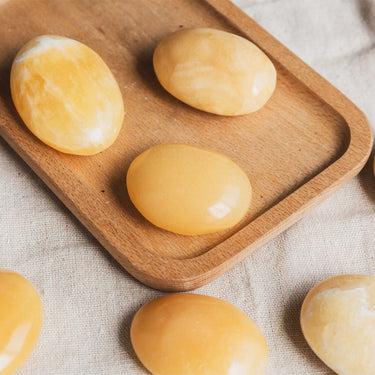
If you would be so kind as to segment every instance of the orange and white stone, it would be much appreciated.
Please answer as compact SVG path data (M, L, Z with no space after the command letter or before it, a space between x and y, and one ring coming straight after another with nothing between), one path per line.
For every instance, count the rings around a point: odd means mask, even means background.
M32 284L22 276L14 272L4 270L0 270L0 375L11 375L23 364L33 351L39 337L42 325L42 304L38 293Z
M108 67L99 55L82 43L68 38L47 35L38 37L30 41L19 51L13 63L11 73L11 91L14 104L20 116L32 133L45 143L62 152L81 155L91 155L102 151L112 145L118 135L122 125L124 114L124 109L122 97L118 84Z
M216 114L230 116L247 114L259 110L269 99L274 91L276 84L276 71L270 59L254 44L242 37L223 31L207 28L178 30L162 40L155 49L153 59L154 69L157 77L162 86L172 95L187 104L198 109Z
M252 196L252 190L250 182L244 171L235 163L226 156L210 150L186 144L161 144L148 149L134 159L129 168L127 175L127 187L130 199L143 216L156 226L176 233L188 235L197 235L215 232L235 226L245 215L249 208Z
M154 375L263 375L266 369L268 358L268 350L266 340L257 325L243 312L228 302L216 298L193 294L170 294L156 299L143 306L134 316L131 326L131 342L138 357L145 367Z
M308 343L317 356L339 375L375 375L375 277L363 275L343 275L327 279L314 287L307 295L304 301L301 312L301 325L303 333Z

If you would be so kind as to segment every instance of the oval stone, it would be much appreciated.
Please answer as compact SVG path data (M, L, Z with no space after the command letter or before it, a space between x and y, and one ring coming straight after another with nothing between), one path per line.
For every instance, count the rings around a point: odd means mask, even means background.
M142 307L134 316L131 326L131 342L138 357L145 367L154 375L205 375L209 374L222 375L243 374L260 375L264 374L268 360L268 350L266 341L262 333L253 321L239 309L227 302L216 298L193 294L172 294L155 299Z
M375 375L375 277L363 275L342 275L325 280L313 288L307 295L304 301L301 312L301 324L303 333L308 343L317 356L339 375Z
M30 131L46 144L62 152L81 155L90 155L95 154L107 148L114 142L118 135L123 121L124 111L123 101L119 87L114 77L108 67L97 53L85 45L77 41L63 37L46 35L38 37L28 42L18 53L13 63L11 73L11 91L14 104L20 116Z
M38 293L32 284L22 276L13 272L4 270L0 270L0 375L11 375L25 362L32 352L40 334L42 323L42 304Z
M130 165L127 175L127 187L130 199L143 216L156 226L174 232L187 235L196 235L214 232L234 226L243 218L249 207L252 194L251 186L248 178L241 168L224 155L198 147L184 144L162 144L153 147L140 154Z
M180 30L168 36L159 43L155 50L153 58L154 69L157 77L162 86L172 95L187 104L198 109L216 114L232 116L245 114L259 110L270 98L275 88L276 82L276 71L270 59L255 45L246 39L230 33L218 30L206 28Z

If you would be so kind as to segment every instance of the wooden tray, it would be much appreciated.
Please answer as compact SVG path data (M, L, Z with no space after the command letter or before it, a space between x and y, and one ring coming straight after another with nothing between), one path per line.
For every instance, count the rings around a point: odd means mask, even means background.
M194 289L214 279L235 265L296 221L358 173L368 158L372 144L372 133L364 114L344 96L235 6L227 0L48 0L0 0L0 134L128 272L145 284L161 290L178 291ZM112 147L97 156L83 157L62 154L44 145L27 130L14 109L9 92L9 72L12 61L18 49L31 38L43 34L55 34L67 36L83 42L99 53L108 64L120 84L127 113L120 136ZM170 142L181 142L197 145L223 153L240 165L250 177L254 189L253 203L247 216L234 228L215 234L191 237L173 234L155 227L146 221L130 203L125 184L127 168L134 157L152 145ZM277 89L268 104L255 114L232 118L211 115L188 107L164 91L155 78L152 66L152 53L158 41L175 30L189 27L212 27L235 33L249 39L262 48L275 64L278 74Z

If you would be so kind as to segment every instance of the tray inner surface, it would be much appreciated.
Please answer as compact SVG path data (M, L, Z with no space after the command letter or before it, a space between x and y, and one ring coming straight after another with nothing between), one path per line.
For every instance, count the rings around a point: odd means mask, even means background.
M183 27L213 27L242 35L240 31L204 2L188 0L165 0L161 8L160 2L147 0L127 1L114 0L102 1L82 0L48 1L10 0L0 2L0 111L16 126L24 126L15 111L9 96L9 72L11 63L18 49L31 38L43 34L59 34L82 41L100 54L112 70L121 88L127 113L120 136L113 146L101 154L90 157L80 157L58 153L59 158L94 194L98 200L105 202L110 216L130 231L136 232L143 247L149 251L163 256L178 259L192 258L208 251L259 216L339 158L346 150L350 135L346 122L340 115L310 91L281 65L274 61L278 74L277 89L268 104L258 112L250 115L230 118L207 114L188 107L164 91L155 78L152 66L152 53L158 41L171 32ZM126 192L125 179L128 166L135 156L153 145L172 142L190 143L220 152L228 156L242 167L251 180L254 194L251 209L241 223L234 228L215 234L192 237L178 235L156 228L145 220L132 205ZM143 22L151 17L154 22ZM24 25L17 23L23 18Z

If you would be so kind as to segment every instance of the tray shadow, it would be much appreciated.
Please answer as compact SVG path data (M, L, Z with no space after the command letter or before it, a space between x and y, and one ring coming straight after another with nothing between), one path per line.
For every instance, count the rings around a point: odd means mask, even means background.
M3 101L4 99L4 104L8 105L8 104L15 110L12 102L10 88L10 73L13 60L11 57L7 57L7 58L0 62L0 96Z

